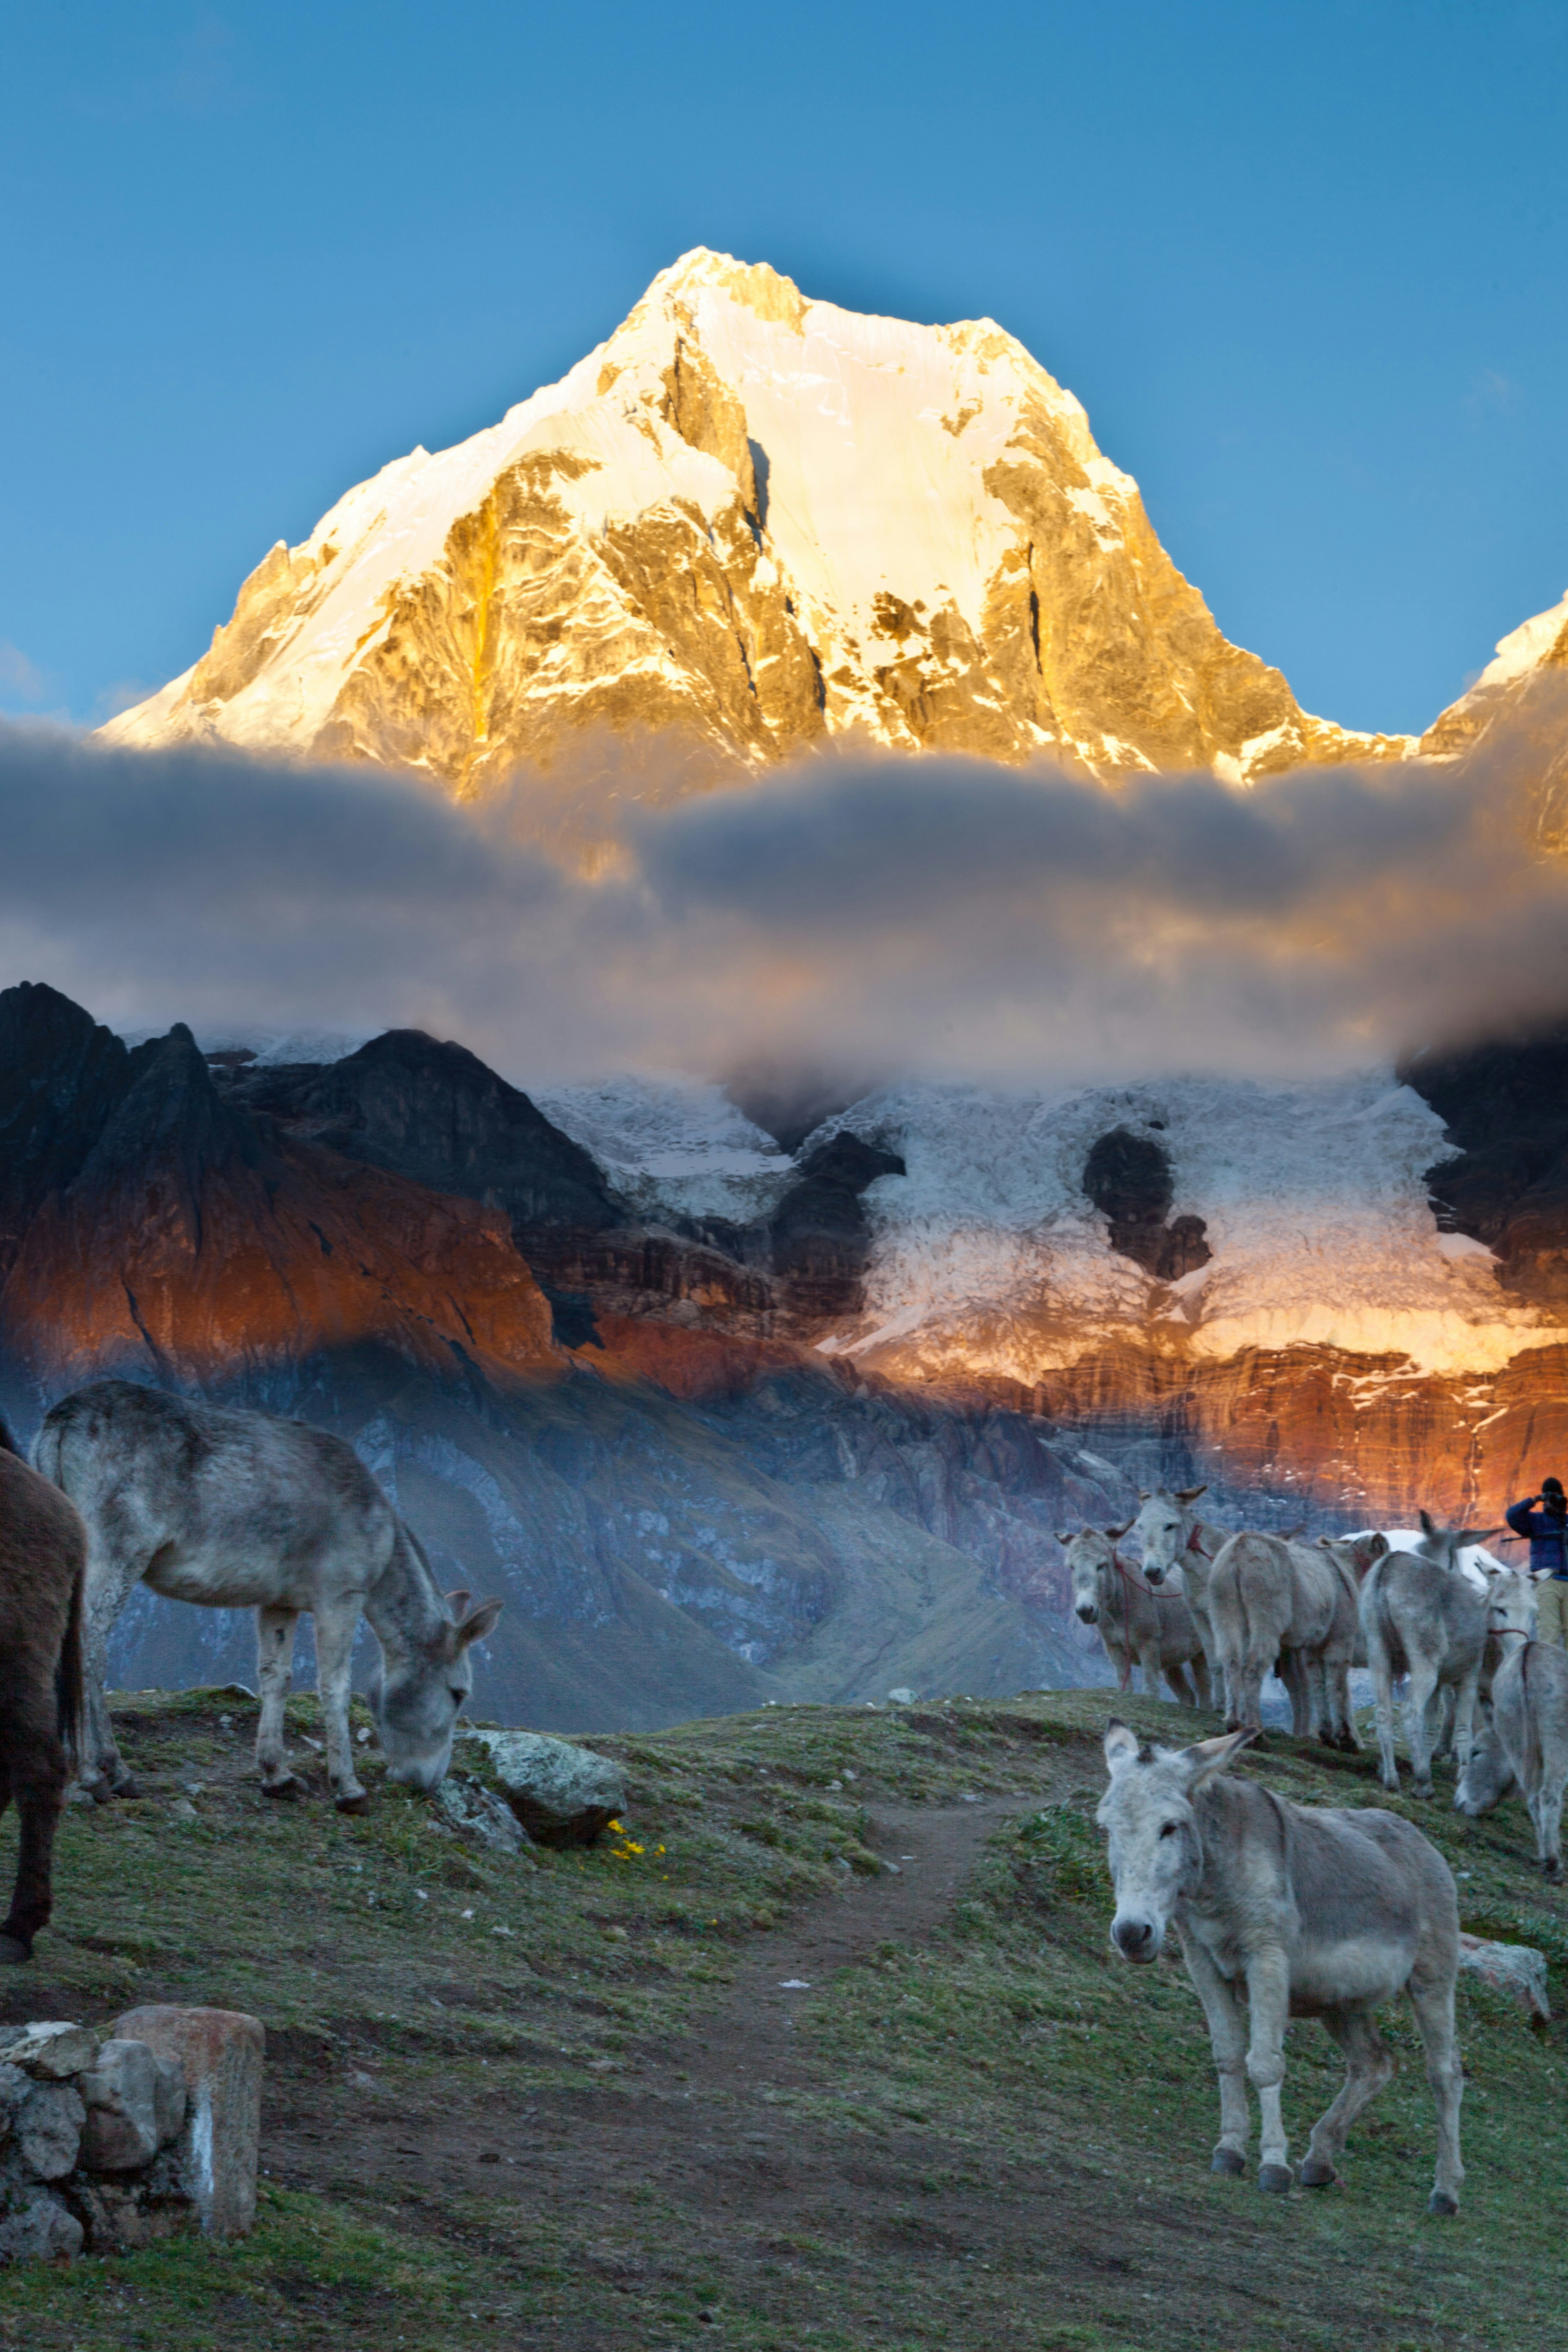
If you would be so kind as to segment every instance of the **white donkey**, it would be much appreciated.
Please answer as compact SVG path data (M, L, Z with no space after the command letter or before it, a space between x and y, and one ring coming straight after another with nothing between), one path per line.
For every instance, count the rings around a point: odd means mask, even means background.
M355 1774L348 1717L353 1645L362 1613L371 1624L383 1655L368 1695L393 1779L426 1790L438 1785L449 1765L455 1722L471 1690L470 1645L489 1635L504 1604L494 1599L469 1612L468 1593L442 1594L421 1549L348 1444L328 1433L258 1412L221 1409L129 1382L108 1381L80 1390L50 1410L34 1448L34 1465L69 1496L88 1527L86 1700L80 1777L96 1796L133 1793L134 1783L115 1743L103 1686L110 1633L138 1580L170 1599L257 1611L260 1717L256 1752L264 1793L290 1797L300 1786L285 1761L285 1706L298 1615L313 1613L330 1786L341 1811L363 1811L367 1797Z
M1127 1533L1142 1544L1143 1574L1152 1587L1171 1582L1181 1590L1202 1641L1212 1685L1217 1693L1223 1680L1215 1635L1207 1607L1207 1586L1214 1561L1231 1532L1204 1519L1194 1507L1206 1490L1206 1484L1185 1489L1141 1492L1141 1508Z
M1057 1538L1064 1548L1076 1614L1083 1623L1097 1626L1121 1689L1128 1687L1134 1664L1142 1666L1147 1693L1157 1696L1162 1675L1179 1703L1206 1707L1209 1703L1208 1671L1202 1642L1188 1607L1180 1592L1157 1592L1121 1558L1116 1547L1126 1528L1104 1529L1087 1528L1075 1535L1062 1531Z
M1110 1782L1098 1812L1108 1831L1116 1906L1110 1938L1120 1957L1142 1964L1155 1960L1173 1925L1207 2020L1220 2086L1221 2130L1211 2169L1243 2174L1250 2130L1247 2078L1257 2087L1261 2113L1260 2189L1284 2192L1293 2186L1281 2109L1286 2024L1291 2015L1316 2016L1344 2053L1347 2077L1338 2096L1314 2126L1299 2179L1308 2189L1333 2182L1351 2124L1394 2074L1394 2063L1377 2032L1373 2012L1403 1990L1412 2000L1437 2112L1437 2161L1428 2212L1456 2214L1463 2172L1458 2138L1463 2073L1453 2024L1459 1930L1455 1885L1445 1860L1411 1823L1387 1811L1296 1807L1258 1784L1220 1777L1253 1733L1245 1730L1179 1750L1142 1747L1127 1726L1112 1721L1103 1745Z

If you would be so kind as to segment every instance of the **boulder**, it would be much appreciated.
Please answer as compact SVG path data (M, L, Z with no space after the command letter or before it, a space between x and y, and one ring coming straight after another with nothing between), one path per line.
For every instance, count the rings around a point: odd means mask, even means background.
M94 2064L98 2051L98 2039L89 2029L76 2023L36 2021L0 2038L0 2062L19 2067L37 2081L65 2081Z
M261 2088L266 2034L259 2020L247 2014L218 2010L151 2006L128 2012L114 2022L116 2038L144 2042L153 2054L177 2069L188 2098L187 2112L177 2148L182 2184L207 2233L227 2237L249 2231L255 2219Z
M31 2083L27 2095L16 2112L14 2126L14 2149L30 2174L46 2182L60 2179L73 2170L77 2163L86 2118L86 2106L76 2089L68 2084L46 2081Z
M42 2188L26 2196L26 2200L0 2217L0 2263L29 2260L72 2259L81 2251L85 2235L81 2225L58 2197Z
M184 2123L187 2102L183 2075L174 2064L157 2056L143 2040L114 2039L104 2043L96 2067L79 2077L78 2086L88 2108L80 2161L89 2171L114 2174L138 2170L151 2163L163 2144L177 2136Z
M472 1836L489 1850L513 1856L520 1855L528 1841L521 1822L506 1802L468 1775L448 1773L437 1792L436 1804L456 1829Z
M28 2094L30 2087L29 2078L17 2068L6 2063L0 2063L0 2145L8 2138L16 2114Z
M610 1760L564 1739L524 1731L477 1731L468 1735L488 1746L494 1772L513 1811L532 1838L547 1845L590 1844L626 1806L626 1783L621 1769Z
M1529 2015L1550 2021L1551 2013L1547 1993L1547 1962L1543 1951L1528 1946L1487 1941L1461 1932L1459 1969L1517 2000Z

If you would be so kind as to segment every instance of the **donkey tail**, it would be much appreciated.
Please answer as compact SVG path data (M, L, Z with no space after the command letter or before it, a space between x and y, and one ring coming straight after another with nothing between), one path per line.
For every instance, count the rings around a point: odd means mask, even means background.
M65 1491L62 1475L65 1427L57 1409L46 1416L32 1450L32 1466L41 1475Z
M85 1560L77 1570L73 1581L67 1626L56 1666L55 1682L58 1735L74 1759L79 1755L80 1733L84 1717L84 1603L86 1570Z

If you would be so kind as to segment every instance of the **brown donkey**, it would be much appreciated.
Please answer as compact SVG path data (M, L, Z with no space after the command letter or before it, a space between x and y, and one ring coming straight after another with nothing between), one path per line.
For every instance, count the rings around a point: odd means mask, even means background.
M76 1743L82 1708L82 1615L87 1540L81 1519L65 1495L20 1459L4 1424L0 1423L0 1812L15 1799L20 1823L18 1866L9 1915L0 1928L0 1963L24 1963L52 1909L51 1865L54 1839L70 1769L67 1748Z

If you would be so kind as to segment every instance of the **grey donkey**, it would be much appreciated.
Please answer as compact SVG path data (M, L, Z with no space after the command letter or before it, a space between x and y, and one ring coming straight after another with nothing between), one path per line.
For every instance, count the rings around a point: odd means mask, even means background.
M1110 1937L1115 1952L1133 1964L1154 1962L1173 1925L1208 2023L1220 2087L1221 2129L1210 2169L1242 2175L1249 2139L1248 2077L1258 2091L1261 2116L1260 2189L1284 2192L1293 2185L1281 2110L1285 2032L1290 2015L1316 2016L1345 2055L1345 2084L1313 2128L1299 2178L1306 2189L1332 2183L1352 2123L1393 2077L1395 2064L1375 2027L1374 2012L1403 1990L1410 1995L1437 2111L1437 2158L1428 2212L1456 2214L1464 2175L1458 2137L1463 2074L1453 2023L1459 1929L1455 1884L1444 1859L1414 1825L1387 1811L1296 1807L1258 1784L1222 1777L1252 1732L1248 1729L1177 1750L1142 1746L1131 1728L1113 1719L1103 1744L1110 1781L1098 1811L1108 1832L1116 1906Z
M1452 1686L1455 1703L1453 1745L1461 1775L1470 1754L1476 1702L1484 1667L1489 1633L1529 1626L1534 1611L1533 1591L1527 1578L1505 1572L1494 1578L1488 1594L1478 1592L1458 1567L1458 1552L1497 1531L1442 1528L1423 1510L1418 1552L1384 1552L1373 1559L1361 1588L1359 1613L1373 1679L1382 1783L1392 1791L1399 1787L1394 1745L1393 1684L1401 1674L1408 1677L1405 1721L1416 1796L1434 1794L1431 1767L1441 1692Z
M470 1611L467 1592L442 1595L422 1549L349 1444L331 1433L258 1412L221 1408L114 1380L86 1386L49 1411L34 1448L34 1465L73 1501L87 1528L85 1727L79 1764L83 1784L99 1799L134 1789L116 1746L103 1688L109 1633L139 1580L164 1596L209 1607L256 1609L261 1710L256 1752L264 1793L282 1797L300 1792L285 1757L285 1710L297 1619L313 1613L330 1786L340 1810L363 1812L367 1798L355 1772L349 1727L352 1653L362 1613L369 1622L383 1654L368 1694L392 1779L426 1790L439 1784L449 1763L455 1724L472 1686L470 1647L491 1632L503 1604L493 1599Z
M1562 1874L1561 1827L1568 1770L1568 1654L1554 1645L1522 1640L1511 1645L1493 1676L1490 1720L1475 1744L1455 1794L1455 1808L1474 1818L1492 1809L1517 1779L1536 1833L1539 1861L1546 1876L1556 1881Z
M1121 1558L1115 1548L1126 1527L1058 1534L1065 1551L1076 1615L1083 1623L1097 1626L1121 1689L1128 1686L1134 1664L1142 1665L1147 1693L1157 1696L1162 1675L1179 1702L1206 1707L1209 1702L1208 1669L1201 1637L1182 1593L1155 1591Z
M1261 1694L1264 1678L1278 1666L1291 1695L1294 1729L1299 1737L1316 1731L1326 1744L1357 1749L1348 1693L1348 1678L1357 1639L1357 1589L1353 1576L1334 1554L1269 1534L1243 1531L1227 1539L1213 1564L1207 1584L1207 1606L1224 1672L1227 1729L1261 1728Z

